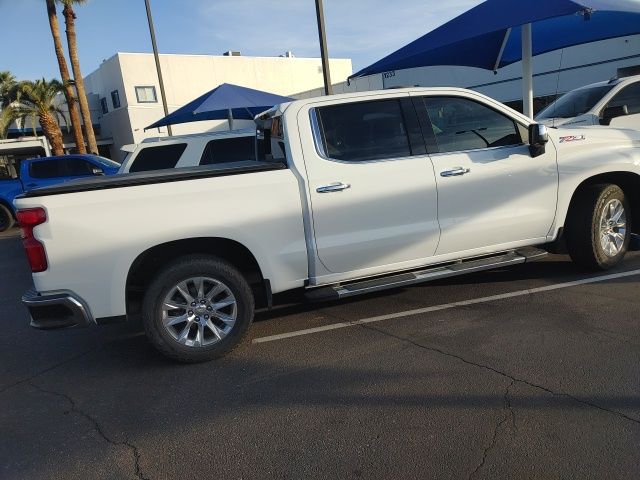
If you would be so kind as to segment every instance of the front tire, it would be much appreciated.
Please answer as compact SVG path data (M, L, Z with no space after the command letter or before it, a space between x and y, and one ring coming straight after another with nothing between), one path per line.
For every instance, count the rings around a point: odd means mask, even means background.
M254 314L254 299L251 289L246 280L234 266L220 259L210 256L195 255L181 258L167 266L156 275L145 295L142 307L142 318L146 334L155 348L168 357L184 363L192 363L212 360L229 352L238 345L252 322Z
M569 253L574 262L590 270L608 270L621 262L627 252L630 239L630 230L628 222L631 218L631 212L623 190L619 186L612 184L590 186L578 193L574 201L567 220L566 240Z
M12 212L4 205L0 204L0 232L3 232L11 228L14 224L14 218Z

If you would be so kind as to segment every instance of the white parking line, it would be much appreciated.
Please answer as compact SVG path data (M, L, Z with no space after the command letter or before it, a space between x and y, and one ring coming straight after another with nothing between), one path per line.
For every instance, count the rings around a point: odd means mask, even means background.
M350 322L341 322L318 327L278 334L254 339L252 343L256 344L276 341L295 337L371 323L377 322L450 309L458 307L490 302L538 293L562 289L582 285L607 281L636 275L640 275L640 269L635 270L594 277L563 283L512 292L433 306L362 319Z

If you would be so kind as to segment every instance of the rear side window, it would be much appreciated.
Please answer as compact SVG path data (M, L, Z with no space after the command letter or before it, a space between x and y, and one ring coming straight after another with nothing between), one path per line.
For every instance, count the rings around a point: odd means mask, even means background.
M335 105L317 108L317 121L323 152L328 157L339 160L354 162L411 156L411 149L399 99L386 100L374 101Z
M250 136L241 137L218 139L209 141L205 147L200 161L200 165L207 165L248 160L255 160L255 137Z
M40 179L49 178L63 177L66 176L64 171L62 162L59 160L50 160L46 161L42 161L34 162L29 165L29 173L32 178L42 178Z
M425 97L425 100L429 118L441 153L488 148L522 144L522 138L519 130L512 119L488 107L469 99L452 97L443 97L439 98Z
M153 146L146 147L142 149L134 160L129 170L131 172L139 172L144 171L175 168L187 146L186 142L180 144L176 144Z

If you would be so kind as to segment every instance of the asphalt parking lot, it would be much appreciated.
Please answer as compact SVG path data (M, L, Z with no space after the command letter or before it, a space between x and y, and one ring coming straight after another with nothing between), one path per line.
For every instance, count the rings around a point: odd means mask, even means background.
M32 283L18 237L13 232L0 236L0 317L2 321L0 383L0 479L170 478L298 478L613 479L640 479L640 302L638 297L640 254L630 254L623 266L603 277L579 271L563 256L550 256L542 261L331 304L286 306L259 314L247 341L232 354L219 361L189 366L170 363L153 350L135 323L46 333L31 329L18 298Z

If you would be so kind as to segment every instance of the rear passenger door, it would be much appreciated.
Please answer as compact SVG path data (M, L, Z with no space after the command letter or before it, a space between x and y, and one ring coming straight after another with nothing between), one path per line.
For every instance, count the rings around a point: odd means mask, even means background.
M334 273L350 272L387 266L391 270L413 264L434 254L439 238L437 215L437 196L433 169L421 134L416 112L409 98L398 97L342 103L324 106L307 107L298 115L310 117L312 126L311 139L306 129L301 129L314 232L318 258L327 270ZM302 126L308 121L300 119Z

